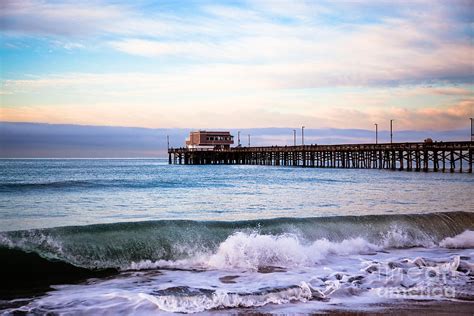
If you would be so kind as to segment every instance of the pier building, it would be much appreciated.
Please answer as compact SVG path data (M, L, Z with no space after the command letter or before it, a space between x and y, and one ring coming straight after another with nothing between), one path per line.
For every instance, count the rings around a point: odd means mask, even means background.
M227 131L210 131L200 130L191 132L189 136L186 140L186 148L192 150L229 150L231 145L234 143L232 135Z

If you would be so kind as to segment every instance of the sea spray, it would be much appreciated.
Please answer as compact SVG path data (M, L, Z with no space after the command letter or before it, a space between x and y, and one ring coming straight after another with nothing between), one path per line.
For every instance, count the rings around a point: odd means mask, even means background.
M442 247L449 248L474 248L474 231L472 230L467 230L462 233L453 237L447 237L440 242L440 246Z
M331 242L326 239L317 240L311 243L305 244L295 235L291 234L285 234L277 236L267 235L262 235L255 233L248 234L240 232L236 232L220 245L216 253L211 256L208 262L208 266L222 269L237 268L249 269L257 271L260 267L273 266L281 267L310 266L319 263L331 254L338 255L344 255L357 253L372 252L381 248L366 241L359 237L346 240L339 242Z

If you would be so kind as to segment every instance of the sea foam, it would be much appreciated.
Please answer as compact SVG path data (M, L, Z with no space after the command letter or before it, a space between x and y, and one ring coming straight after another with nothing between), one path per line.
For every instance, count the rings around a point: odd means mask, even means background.
M361 238L354 238L338 242L331 242L326 239L321 239L311 243L305 244L295 234L285 234L277 236L269 235L262 235L255 233L249 233L237 232L226 239L219 247L216 253L209 258L208 265L219 269L230 268L240 268L256 270L260 267L271 266L285 267L304 266L310 266L319 263L323 260L330 254L343 255L367 252L372 252L381 248L368 242Z
M463 249L474 248L474 231L470 230L467 230L462 233L453 237L448 237L444 239L439 243L440 247L449 248L459 248Z

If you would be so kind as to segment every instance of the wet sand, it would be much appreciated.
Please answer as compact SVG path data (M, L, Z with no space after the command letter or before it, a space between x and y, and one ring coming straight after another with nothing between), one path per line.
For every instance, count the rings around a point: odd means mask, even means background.
M305 310L299 313L296 304L295 308L292 312L284 311L280 311L277 307L275 311L265 312L259 312L255 310L240 310L235 313L233 312L228 314L238 315L253 316L286 315L290 314L295 315L322 315L355 316L376 315L374 316L393 315L418 316L419 315L442 316L461 315L474 315L474 301L398 301L388 304L368 305L365 310L352 310L349 308L337 308L329 310L319 310L312 312ZM222 310L217 314L226 314L226 311Z
M405 301L401 301L396 303L381 305L380 309L368 311L356 311L344 310L324 311L315 313L312 315L389 315L405 315L409 316L422 315L474 315L474 302L459 301L455 302L451 301L446 301L442 302L438 301L415 301L409 304Z

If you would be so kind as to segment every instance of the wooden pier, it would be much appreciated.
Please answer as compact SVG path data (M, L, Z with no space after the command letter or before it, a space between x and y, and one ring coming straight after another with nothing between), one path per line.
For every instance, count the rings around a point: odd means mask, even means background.
M258 147L236 147L225 150L205 150L181 148L172 148L168 150L170 164L201 165L210 164L260 165L289 166L324 168L388 169L393 170L420 171L465 172L472 173L474 142L463 141L443 142L364 144L325 145L278 146Z

